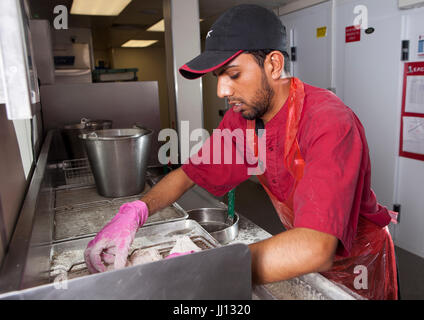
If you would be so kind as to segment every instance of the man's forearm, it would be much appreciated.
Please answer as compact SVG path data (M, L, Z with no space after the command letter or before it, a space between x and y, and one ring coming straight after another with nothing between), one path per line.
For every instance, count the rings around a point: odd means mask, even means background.
M149 216L162 209L168 206L174 202L178 199L189 189L195 184L184 172L180 167L178 170L173 171L167 175L154 186L147 194L143 196L140 200L146 203L149 210Z
M253 244L249 245L252 255L252 274L254 282L260 284L269 283L288 279L312 272L317 272L326 271L331 268L332 263L338 242L337 238L331 235L319 232L314 230L302 228L297 228L284 232L266 240Z

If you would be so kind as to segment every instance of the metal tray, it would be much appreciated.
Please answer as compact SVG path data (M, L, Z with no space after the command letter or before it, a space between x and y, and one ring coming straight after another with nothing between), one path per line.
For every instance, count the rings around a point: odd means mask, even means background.
M109 199L98 195L94 186L86 187L82 187L65 190L56 190L54 223L53 242L55 243L84 237L93 236L103 228L116 214L123 203L140 199L140 197L151 188L147 185L142 194L126 197ZM148 218L143 227L163 223L187 219L188 215L178 204L174 204L163 209Z
M54 229L53 241L55 242L75 239L83 237L93 236L103 228L117 213L121 204L111 203L113 204L101 204L97 206L76 209L69 211L64 211L56 212L54 219L55 224ZM178 204L174 203L174 204L159 211L149 217L142 228L152 225L187 219L188 215Z
M92 173L90 165L87 158L82 158L80 159L66 160L62 162L62 168L65 178L66 185L87 185L95 183L94 177ZM84 146L78 141L82 147Z
M124 202L133 201L138 199L150 190L151 188L147 183L142 193L133 196L117 198L107 198L100 195L98 193L95 185L91 185L87 186L70 188L57 188L55 191L55 210L58 211L72 210L82 208L95 206L107 204L123 204Z
M156 248L163 257L167 256L179 237L184 235L189 236L194 243L203 250L219 247L221 245L194 220L185 219L181 221L171 222L148 226L139 229L131 246L129 253L130 256L135 250L141 249ZM49 282L53 282L56 278L65 274L67 279L77 278L89 274L84 261L84 251L88 243L93 237L80 239L53 244L51 251L51 262Z

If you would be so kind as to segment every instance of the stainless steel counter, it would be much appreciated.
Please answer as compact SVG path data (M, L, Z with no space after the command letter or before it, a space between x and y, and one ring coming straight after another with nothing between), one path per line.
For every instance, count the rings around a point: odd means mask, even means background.
M58 164L55 154L60 153L54 148L61 148L55 131L50 131L43 146L7 255L0 271L0 293L6 293L0 298L21 299L89 299L93 298L108 299L179 299L337 299L350 299L359 298L346 288L341 288L318 274L311 274L269 285L251 287L250 254L247 245L271 237L270 234L247 219L239 212L239 233L236 239L225 246L211 245L204 251L176 259L171 262L160 261L95 275L87 275L81 268L82 252L87 243L104 223L80 224L82 217L88 219L91 215L108 220L109 216L122 202L129 199L105 199L97 195L93 190L93 185L82 185L67 191L64 167ZM226 205L196 185L180 198L173 206L182 212L196 208L226 208ZM146 227L141 228L139 232L144 243L153 237L155 241L164 242L174 240L171 233L162 231L172 229L171 223L184 223L184 214L176 218L168 212L158 216L162 222L152 219ZM56 281L52 281L52 277L59 268L53 269L58 253L65 255L65 262L70 256L75 258L65 271L69 273L76 261L75 277L68 274L66 280L67 290L58 290ZM162 176L160 168L151 168L147 178L154 184ZM191 223L180 232L192 234L195 226ZM171 237L166 239L151 236L155 233ZM60 231L57 225L64 225L68 227ZM106 290L117 286L120 290ZM78 196L73 192L83 190ZM151 230L147 238L142 236ZM215 272L224 269L224 273ZM196 282L191 278L195 275Z

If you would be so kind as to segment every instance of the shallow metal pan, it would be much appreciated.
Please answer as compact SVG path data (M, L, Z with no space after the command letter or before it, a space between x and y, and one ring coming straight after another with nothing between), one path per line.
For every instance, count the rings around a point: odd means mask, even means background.
M231 226L227 220L228 212L226 208L198 208L198 209L187 210L188 218L196 221L213 237L222 244L226 244L230 242L236 238L238 234L239 228L239 217L237 213L234 213L234 220Z

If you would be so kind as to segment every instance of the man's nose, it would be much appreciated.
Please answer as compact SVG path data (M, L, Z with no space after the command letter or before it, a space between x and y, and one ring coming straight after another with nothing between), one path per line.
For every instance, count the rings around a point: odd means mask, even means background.
M233 94L233 90L231 86L228 82L224 77L218 77L217 88L217 95L219 98L223 98L232 96Z

